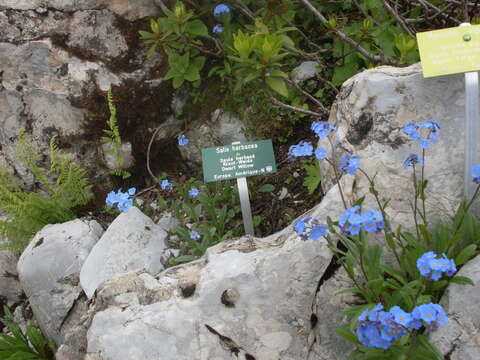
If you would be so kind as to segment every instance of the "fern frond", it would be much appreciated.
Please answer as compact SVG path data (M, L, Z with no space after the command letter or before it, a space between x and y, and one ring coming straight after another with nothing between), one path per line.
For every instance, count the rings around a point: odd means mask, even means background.
M113 155L118 165L123 163L123 156L121 150L122 141L121 139L120 132L116 115L117 111L114 101L113 96L111 89L107 93L107 100L110 113L110 117L107 121L108 128L104 130L104 134L107 135L102 137L102 142L106 143L111 145L109 152Z
M21 253L28 244L30 238L47 224L62 223L76 218L74 211L75 207L87 204L93 196L92 187L89 182L86 170L71 162L65 154L56 146L56 136L52 137L50 144L50 169L41 168L37 164L41 156L35 148L25 140L29 137L21 131L17 154L27 168L34 173L36 180L40 182L40 188L44 190L42 194L31 192L27 193L20 188L11 175L0 169L0 205L8 219L0 222L0 234L9 241L3 247L15 253Z

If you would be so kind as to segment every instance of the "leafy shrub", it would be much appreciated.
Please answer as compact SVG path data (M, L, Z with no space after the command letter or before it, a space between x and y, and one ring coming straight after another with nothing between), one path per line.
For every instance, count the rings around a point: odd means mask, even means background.
M8 219L0 222L0 234L10 242L5 247L16 253L20 253L27 245L31 237L44 226L48 224L59 223L71 220L76 217L74 209L79 206L87 204L92 197L91 186L88 181L86 171L68 159L55 143L57 137L51 137L49 153L50 169L45 169L39 166L41 157L32 140L25 132L20 131L16 152L17 160L33 174L35 182L39 184L39 192L26 192L21 189L12 176L4 171L0 170L0 207L5 213Z
M6 315L5 319L1 320L8 330L10 334L0 334L0 358L4 360L53 360L54 358L55 348L53 344L47 341L39 329L36 328L31 322L27 324L25 334L17 323L15 323L13 316L7 307L4 307L4 311Z

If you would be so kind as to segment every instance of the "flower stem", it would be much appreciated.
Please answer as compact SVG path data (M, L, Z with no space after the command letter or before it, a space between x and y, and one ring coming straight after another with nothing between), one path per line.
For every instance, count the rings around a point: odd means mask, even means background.
M414 201L414 207L413 211L415 227L417 235L417 239L420 240L420 234L418 226L417 212L418 204L418 189L417 185L416 168L414 163L413 165L413 180L415 196Z

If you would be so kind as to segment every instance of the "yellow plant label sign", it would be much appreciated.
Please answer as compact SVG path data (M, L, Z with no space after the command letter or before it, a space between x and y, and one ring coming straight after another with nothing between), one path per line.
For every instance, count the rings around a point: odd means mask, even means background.
M480 70L480 25L472 25L425 32L417 33L417 40L419 48L423 74L425 78Z

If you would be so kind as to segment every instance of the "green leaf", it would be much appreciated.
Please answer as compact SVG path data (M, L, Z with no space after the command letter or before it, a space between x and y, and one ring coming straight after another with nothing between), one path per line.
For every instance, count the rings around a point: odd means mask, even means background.
M334 329L335 333L336 333L340 336L356 344L361 344L356 335L349 329L349 325L347 323L347 325L337 328Z
M200 74L197 68L192 66L190 66L187 71L188 72L185 72L183 76L185 80L192 82L199 80L200 80Z
M282 78L278 77L266 77L266 82L271 89L272 89L279 94L285 97L288 97L288 90L286 86L285 82Z
M184 80L185 79L181 76L177 76L179 77L174 77L173 80L173 86L176 90L177 89L183 84Z
M174 70L172 69L170 69L167 73L164 78L164 80L169 80L173 78L177 77L182 74L180 74Z
M412 350L412 353L415 354L414 360L443 360L444 358L440 351L432 344L428 340L426 336L422 335L417 335L416 341L411 340L415 344Z
M194 37L199 36L204 36L208 35L208 29L204 23L200 20L194 20L192 21L187 23L185 29L186 33Z
M441 290L447 286L448 285L448 281L446 280L441 280L439 281L435 281L432 285L432 289L433 291L437 291Z
M199 71L203 68L206 60L207 59L203 56L197 56L193 61L192 66L193 66Z
M458 265L462 265L472 258L476 251L478 245L472 244L465 248L459 253L455 259L455 263Z
M451 282L449 283L454 283L464 285L468 285L475 286L475 284L470 278L462 276L455 276L449 280Z
M273 69L268 72L268 76L281 77L285 79L288 79L288 74L280 70L276 69Z
M275 190L275 186L271 184L266 184L262 185L258 191L264 193L271 192Z
M340 85L346 80L358 73L359 69L359 64L356 62L352 62L350 63L345 63L344 65L335 67L333 76L332 81L335 85Z
M141 34L142 39L154 39L155 37L156 36L152 33L144 31L139 31L140 36Z

